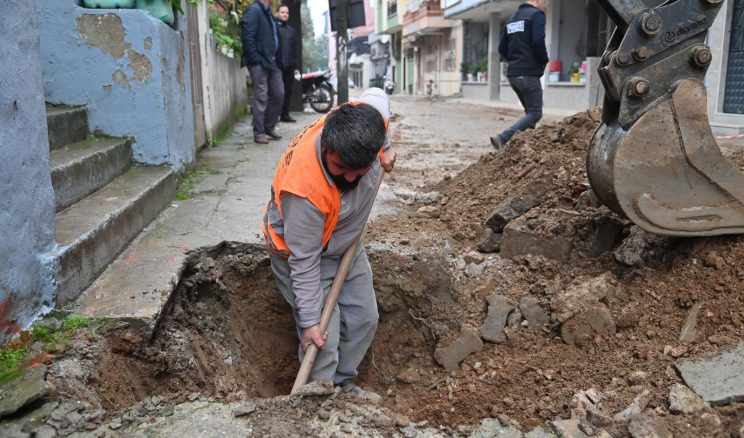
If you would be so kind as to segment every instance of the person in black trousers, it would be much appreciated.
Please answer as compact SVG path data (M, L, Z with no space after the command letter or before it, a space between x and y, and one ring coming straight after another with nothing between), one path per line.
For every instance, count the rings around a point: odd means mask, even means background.
M275 133L274 129L277 123L284 95L284 89L280 67L277 57L280 52L280 40L278 26L268 6L270 0L257 0L248 7L243 14L241 22L241 34L243 46L241 65L248 68L252 80L253 94L252 112L253 120L254 143L267 144L269 139L278 141L282 137Z
M297 121L291 117L289 113L289 108L294 78L300 74L301 61L299 55L299 50L297 34L294 28L288 24L289 14L289 7L284 4L279 7L277 14L281 43L280 58L284 88L284 99L280 117L280 121L293 123Z
M544 73L548 58L545 42L545 26L546 20L544 11L548 0L529 0L525 3L520 5L518 9L507 21L500 37L499 54L508 61L507 78L525 110L525 115L515 122L511 127L494 137L490 137L491 144L497 149L501 149L517 131L521 131L534 126L542 117L543 93L540 78Z

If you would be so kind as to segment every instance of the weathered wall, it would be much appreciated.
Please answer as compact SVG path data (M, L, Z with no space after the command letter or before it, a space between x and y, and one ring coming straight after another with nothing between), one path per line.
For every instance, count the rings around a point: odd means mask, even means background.
M248 98L247 89L247 69L241 68L239 59L233 59L226 56L217 50L212 38L208 31L208 15L206 2L200 2L198 6L199 24L199 37L202 63L204 106L205 120L207 135L209 141L233 124L237 119L237 115L245 112Z
M0 51L7 62L0 62L0 149L2 157L0 161L0 342L4 341L21 327L28 325L39 312L52 303L54 291L54 268L49 254L54 248L54 196L51 184L47 127L43 95L41 63L39 57L39 36L37 24L35 0L5 0L0 3Z
M134 138L133 151L135 161L150 164L171 164L180 169L194 161L194 127L191 100L188 50L185 20L179 15L174 29L143 11L122 9L118 10L88 9L77 6L75 0L39 1L38 11L45 94L48 102L87 106L92 129L116 136L130 136Z

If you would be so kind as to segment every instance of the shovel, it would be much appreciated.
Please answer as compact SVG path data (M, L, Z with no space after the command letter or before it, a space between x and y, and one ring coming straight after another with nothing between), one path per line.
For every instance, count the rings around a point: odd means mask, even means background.
M363 228L359 235L344 253L341 260L337 273L332 283L330 291L326 299L321 314L320 331L323 335L327 330L332 313L334 309L349 270L364 232ZM318 352L318 348L315 344L311 343L306 350L304 358L290 394L297 394L306 383ZM375 197L381 185L384 176L385 170L381 168L381 173L378 179L375 191Z

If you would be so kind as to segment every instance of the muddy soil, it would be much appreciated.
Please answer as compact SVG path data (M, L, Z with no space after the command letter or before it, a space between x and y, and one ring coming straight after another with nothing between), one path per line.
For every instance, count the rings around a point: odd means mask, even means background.
M708 407L690 414L670 414L668 400L671 385L681 382L673 364L697 354L729 348L744 339L744 237L678 239L649 236L591 199L584 164L589 139L600 118L597 109L517 134L504 150L493 152L480 125L502 126L517 114L447 101L399 101L392 133L400 152L398 169L385 180L395 199L381 202L394 206L393 213L379 215L368 227L365 243L374 272L381 321L375 341L361 368L358 383L382 396L382 408L369 405L354 423L340 421L332 433L386 436L400 431L410 423L429 424L449 435L467 435L468 428L492 417L526 431L551 421L583 416L582 401L590 392L604 421L590 433L604 431L620 437L629 435L627 421L611 418L648 391L644 413L676 436L738 436L744 426L744 403ZM141 412L147 422L172 413L172 405L210 400L226 403L260 399L258 409L264 415L253 431L259 434L330 435L322 426L350 407L332 400L296 401L276 397L289 392L297 370L295 329L289 310L276 288L264 248L225 241L189 254L184 273L153 335L125 322L106 331L101 338L77 341L66 353L77 362L61 361L51 367L49 379L63 398L81 400L101 412L88 430L105 421L126 422ZM569 239L572 247L565 261L530 255L501 257L498 243L485 250L483 242L494 237L483 224L497 205L515 195L539 186L547 189L539 204L519 218L535 233ZM489 297L496 294L515 305L528 296L551 318L547 324L531 326L519 310L510 313L503 343L489 343L463 360L455 371L445 370L433 357L467 329L479 333L487 314ZM615 327L610 334L592 333L573 343L567 342L557 315L562 293L607 273L618 293L604 303ZM680 331L692 310L700 307L695 336L690 342L680 342ZM744 153L727 152L730 158L744 170ZM597 247L597 234L612 234Z

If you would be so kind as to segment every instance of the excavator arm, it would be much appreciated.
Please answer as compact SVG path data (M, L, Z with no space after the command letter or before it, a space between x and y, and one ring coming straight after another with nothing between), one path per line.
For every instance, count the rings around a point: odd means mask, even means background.
M722 4L722 0L670 0L658 7L648 8L639 0L596 0L617 26L602 58L598 72L605 91L602 122L593 135L587 159L587 172L593 190L608 207L650 232L664 235L693 236L744 233L744 175L722 155L709 125L704 77L713 57L706 43L707 34Z

